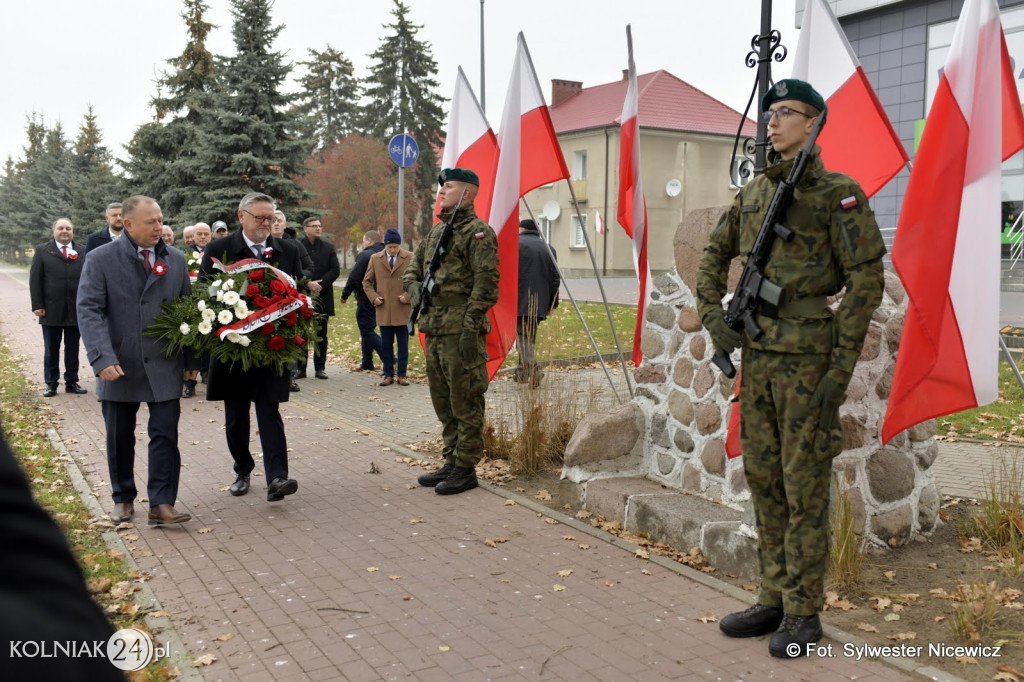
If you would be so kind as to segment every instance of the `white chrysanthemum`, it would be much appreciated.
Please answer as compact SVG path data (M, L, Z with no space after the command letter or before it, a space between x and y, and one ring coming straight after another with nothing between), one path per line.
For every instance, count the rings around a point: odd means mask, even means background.
M223 302L224 298L224 292L220 290L218 290L215 295L215 300L219 302Z
M240 301L234 308L234 315L239 319L243 319L249 315L249 311L244 301Z
M237 343L244 347L248 347L250 345L250 341L249 336L241 335Z
M223 301L226 305L231 306L235 306L240 301L240 297L238 293L234 291L228 291L223 294Z
M235 332L232 332L226 335L225 340L232 343L241 343L242 336Z
M208 320L205 319L197 325L197 329L200 334L204 335L208 335L212 330L212 323Z
M197 309L201 312L203 312L207 310L207 305L205 300L204 299L200 299L197 304Z
M214 280L210 286L210 290L219 289L221 286L222 282L219 280Z
M234 317L231 310L224 309L220 311L217 316L217 319L219 323L224 325L229 324L233 321Z
M207 308L202 311L202 320L212 323L217 317L217 315L215 311L209 308Z
M234 280L232 279L227 279L223 284L223 288L226 289L234 289L234 288L236 284Z
M188 335L191 331L190 327L187 323L183 323L179 326L179 330L182 335Z

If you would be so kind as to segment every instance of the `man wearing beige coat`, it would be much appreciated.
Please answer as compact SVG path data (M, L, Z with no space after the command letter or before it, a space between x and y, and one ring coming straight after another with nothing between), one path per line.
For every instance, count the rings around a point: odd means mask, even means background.
M387 386L395 382L395 358L394 347L396 339L398 348L397 371L397 384L405 386L409 383L406 377L409 335L407 325L411 310L410 297L404 290L401 278L412 258L413 253L401 248L401 236L397 230L388 228L384 238L385 249L370 258L362 284L367 297L376 308L376 318L382 341L383 378L380 385Z

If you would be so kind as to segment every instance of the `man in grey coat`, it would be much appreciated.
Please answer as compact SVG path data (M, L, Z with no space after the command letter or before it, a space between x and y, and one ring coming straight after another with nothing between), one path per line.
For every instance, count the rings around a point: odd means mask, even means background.
M123 203L124 237L91 252L86 260L78 289L78 321L88 360L97 376L97 395L101 402L106 430L107 457L114 503L111 519L118 524L132 519L137 492L134 475L136 417L141 402L146 402L149 409L148 481L147 490L150 504L149 525L179 524L192 519L189 514L175 510L180 472L180 453L178 447L178 427L183 380L196 377L198 364L190 354L167 357L161 340L143 334L146 328L161 311L162 304L192 293L184 254L161 241L162 213L158 204L150 197L133 196Z

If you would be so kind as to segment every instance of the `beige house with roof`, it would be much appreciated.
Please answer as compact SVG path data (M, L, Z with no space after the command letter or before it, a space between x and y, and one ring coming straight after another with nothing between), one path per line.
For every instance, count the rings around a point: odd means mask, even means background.
M584 241L584 230L591 243L601 276L625 276L634 274L631 240L617 222L620 115L627 87L625 71L623 80L583 89L581 82L553 80L550 113L572 180L581 215L577 217L567 184L563 181L534 190L525 197L542 231L556 251L563 271L573 276L592 276L593 267ZM729 180L734 137L741 120L741 114L664 70L638 76L638 94L642 180L647 203L649 267L654 273L674 267L672 242L677 226L691 210L729 204L737 189ZM755 122L748 120L743 132L753 138ZM604 225L604 235L596 232L598 214ZM521 207L521 218L529 217Z

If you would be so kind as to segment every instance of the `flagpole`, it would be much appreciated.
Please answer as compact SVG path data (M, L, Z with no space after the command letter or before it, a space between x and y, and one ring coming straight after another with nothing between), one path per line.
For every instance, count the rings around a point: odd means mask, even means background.
M585 223L579 207L572 182L567 177L565 180L568 186L573 206L579 223L583 229L581 229L589 256L591 260L595 276L610 325L610 329L614 340L629 392L632 398L635 394L632 382L629 377L629 372L618 335L600 274L598 268L594 252L585 228Z
M566 278L562 277L560 282L564 287L587 335L604 372L615 395L617 401L621 404L622 401L606 363L595 339L580 309L578 304L569 287ZM545 245L549 257L556 268L559 268L558 262L552 250L550 245L546 239L542 239ZM522 197L521 200L532 220L536 223L536 219L534 214L525 197Z

